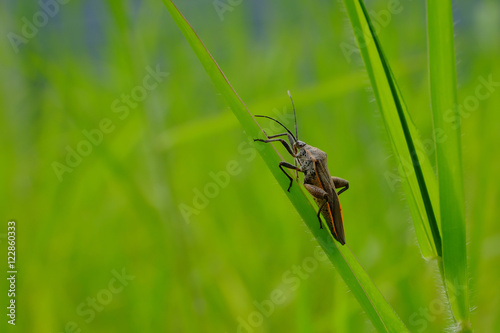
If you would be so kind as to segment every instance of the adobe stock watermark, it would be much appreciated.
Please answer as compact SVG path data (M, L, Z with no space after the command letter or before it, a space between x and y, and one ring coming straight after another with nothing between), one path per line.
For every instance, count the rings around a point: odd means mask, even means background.
M18 53L21 45L25 45L29 43L29 41L36 37L40 29L44 28L52 18L53 18L59 13L61 5L64 5L70 2L70 0L39 0L38 3L41 9L37 11L29 18L24 15L21 19L22 25L20 31L17 33L11 31L7 33L7 37L15 53Z
M430 322L434 322L438 317L450 312L449 307L448 301L439 298L435 298L429 303L427 307L422 307L417 310L411 314L409 318L409 323L412 330L410 331L421 332L425 332L428 327ZM454 284L458 287L451 291L450 301L453 301L465 291L466 287L462 285Z
M112 277L104 288L100 289L96 294L88 297L77 306L76 313L86 324L89 324L96 319L97 314L103 311L107 305L111 303L116 295L123 292L124 288L129 285L129 282L134 280L136 276L129 275L126 273L125 268L122 268L121 272L114 270L111 271ZM74 321L69 321L65 324L64 330L59 333L82 333L82 328Z
M404 9L404 8L400 0L388 0L386 9L384 9L377 11L369 10L369 15L374 31L374 33L377 37L382 28L386 28L392 20L393 16L401 13ZM353 40L350 42L341 42L339 46L347 62L351 63L353 54L360 54L360 48L365 48L370 44L360 44ZM364 35L364 40L369 41L371 44L372 39L368 32L364 32L356 26L353 30L356 40L360 40L356 37ZM406 0L411 1L413 0Z
M212 181L208 182L199 189L198 187L193 188L194 195L192 199L192 205L181 202L178 207L183 218L186 223L189 224L193 215L199 215L201 211L208 207L211 199L216 198L220 193L224 189L230 184L231 177L239 175L242 171L241 163L237 160L234 159L227 162L225 169L217 172L210 171L208 174ZM243 156L245 156L245 161L248 163L252 162L256 157L258 148L249 140L241 143L238 147L238 152Z
M448 136L442 128L436 128L434 138L429 138L422 140L418 140L414 152L411 157L412 160L404 160L398 163L397 173L392 171L385 171L384 176L392 192L398 187L396 185L409 176L414 174L413 160L417 163L422 163L422 161L426 161L425 156L429 156L434 153L437 144L443 144L448 140ZM480 106L480 102L489 98L500 86L500 81L493 81L493 74L489 74L487 78L480 76L477 78L478 82L473 93L464 98L463 101L456 106L458 113L458 122L453 109L446 110L443 114L443 120L448 123L453 123L453 128L458 129L462 120L470 117Z
M239 315L236 320L238 324L237 329L237 333L252 333L264 323L265 319L269 318L276 310L276 308L291 300L290 294L298 289L303 281L307 280L317 269L320 263L328 260L324 251L318 246L313 255L305 258L300 265L294 265L289 269L283 273L280 285L271 291L268 298L261 301L254 300L253 304L256 309L243 318Z
M242 0L214 0L212 3L215 10L221 21L225 20L224 19L224 15L227 11L231 12L244 1Z
M159 65L154 69L149 66L145 67L147 74L142 78L142 83L133 87L129 93L122 93L120 97L115 99L110 106L111 111L117 119L113 120L109 118L105 117L100 120L96 128L88 129L84 129L81 131L83 139L73 146L67 145L65 148L66 153L64 162L53 161L51 165L56 176L61 183L63 180L63 176L67 173L71 173L82 163L83 159L91 154L94 148L100 145L103 141L105 136L114 132L117 122L124 121L127 119L131 111L137 108L149 95L154 90L165 80L169 73L161 71Z
M199 215L201 211L208 207L211 200L215 199L230 183L231 178L240 174L243 170L241 162L235 159L233 159L227 162L224 169L216 172L210 171L208 174L210 181L199 187L193 188L193 197L190 205L182 201L178 206L179 210L185 222L189 224L193 215ZM238 145L237 151L244 159L246 165L252 162L259 153L257 152L265 148L260 144L255 144L250 138ZM281 111L275 108L273 111L273 117L285 122L294 120L293 114L287 113L286 108ZM280 133L284 131L282 127L273 122L269 122L269 127L262 127L266 133Z

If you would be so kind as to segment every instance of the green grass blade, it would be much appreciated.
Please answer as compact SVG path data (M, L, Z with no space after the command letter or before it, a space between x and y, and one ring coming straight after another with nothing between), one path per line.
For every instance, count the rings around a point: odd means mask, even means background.
M399 163L399 174L406 192L420 249L424 258L441 257L441 237L439 227L439 203L437 193L437 182L432 167L428 158L424 153L417 131L411 120L400 92L373 28L363 2L359 0L344 0L345 6L356 37L363 60L371 82L394 153Z
M456 75L453 32L453 23L451 1L427 1L429 62L431 95L431 101L435 130L440 129L444 134L445 140L436 140L436 146L441 214L441 219L443 242L443 262L446 288L455 319L459 325L459 331L465 331L470 330L470 326L468 296L465 215L460 136L460 119L457 107Z
M319 229L315 208L310 202L299 185L292 186L291 192L287 192L288 182L277 166L281 159L276 150L270 145L262 145L260 152L265 162L303 219L358 301L374 325L379 331L404 332L408 331L405 326L381 294L354 256L348 246L341 246L334 240L326 228ZM170 0L163 0L166 7L217 88L226 99L233 112L247 133L252 138L265 138L264 133L239 97L229 83L222 71L187 21Z

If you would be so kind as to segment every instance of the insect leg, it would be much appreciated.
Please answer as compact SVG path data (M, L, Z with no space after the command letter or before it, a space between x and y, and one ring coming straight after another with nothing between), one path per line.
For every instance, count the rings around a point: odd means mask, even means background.
M295 142L294 138L288 133L283 133L279 134L268 136L268 139L270 139L282 136L287 135L289 142L291 147L294 147L293 146Z
M298 170L296 170L296 178L298 182L299 179ZM294 166L298 167L297 166L297 158L294 158Z
M278 137L286 135L288 135L288 133L279 133L281 134L277 134L269 136L268 137L269 139Z
M317 215L320 225L320 229L322 229L322 225L321 221L320 214L323 208L328 201L329 200L325 198L324 201L319 208Z
M290 184L287 190L289 192L293 182L293 180L290 176L283 168L284 167L294 170L302 172L302 169L290 163L282 161L282 162L278 163L280 168L283 172L289 179L290 180Z
M281 139L270 139L266 140L260 139L254 139L254 141L264 142L265 143L276 142L278 141L282 143L283 145L292 156L296 156L295 155L292 149L288 143L285 140ZM285 133L282 134L278 135L277 136L285 135ZM270 136L270 138L275 137L276 137L276 134L275 136Z
M283 134L271 135L273 136L268 136L269 139L285 135L287 135L290 145L290 147L294 147L295 141L294 137L289 133L281 133ZM294 164L297 168L297 159L293 153L292 156L294 156ZM298 170L296 168L296 176L297 182L299 179Z
M349 189L349 183L347 180L337 177L333 177L332 175L332 180L334 184L337 189L340 188L345 187L336 194L340 195L340 194L348 189Z
M321 217L320 219L320 214L323 208L328 201L328 193L321 188L317 186L305 183L304 186L308 191L313 196L318 199L324 199L323 203L320 206L317 215L318 219L320 223L320 228L322 228Z
M271 135L273 136L268 136L269 139L285 135L287 135L288 139L290 143L290 147L294 147L295 141L295 140L291 134L287 133L281 133L283 134ZM297 168L297 158L295 158L295 154L289 151L289 154L290 152L293 157L294 155L294 166ZM297 182L299 178L298 173L299 170L295 168L296 172L296 176Z

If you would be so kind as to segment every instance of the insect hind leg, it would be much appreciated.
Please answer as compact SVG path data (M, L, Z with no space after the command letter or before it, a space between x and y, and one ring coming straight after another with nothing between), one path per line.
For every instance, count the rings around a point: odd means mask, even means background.
M320 225L320 229L322 229L322 223L320 215L322 210L327 203L328 201L329 200L325 198L323 203L320 205L317 215Z
M337 195L341 195L340 194L348 189L349 189L349 182L346 180L338 177L334 177L332 176L331 178L334 184L337 189L342 188L337 194Z
M326 204L327 204L328 200L328 193L321 188L317 186L310 184L305 183L304 186L312 196L318 199L324 199L323 203L319 206L319 209L317 215L320 224L320 228L322 228L322 224L320 214Z

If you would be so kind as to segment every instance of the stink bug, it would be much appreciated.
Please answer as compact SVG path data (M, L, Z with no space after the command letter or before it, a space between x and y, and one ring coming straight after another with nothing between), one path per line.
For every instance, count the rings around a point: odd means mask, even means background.
M317 215L320 223L320 229L322 225L320 214L323 216L334 238L343 245L345 244L345 237L343 223L342 209L339 200L339 195L349 188L349 182L344 179L331 176L327 165L327 157L326 153L315 147L309 145L302 141L298 140L298 135L295 109L290 92L288 90L288 94L291 100L295 119L295 135L285 126L277 120L267 116L259 115L255 117L263 117L274 121L283 127L288 132L269 136L267 140L259 139L253 140L266 143L273 142L281 142L286 149L294 158L294 164L283 161L279 163L279 167L290 180L288 190L289 192L294 180L282 167L296 170L296 175L298 180L298 172L304 173L304 178L303 185L312 196L319 207ZM289 143L279 137L287 135Z

